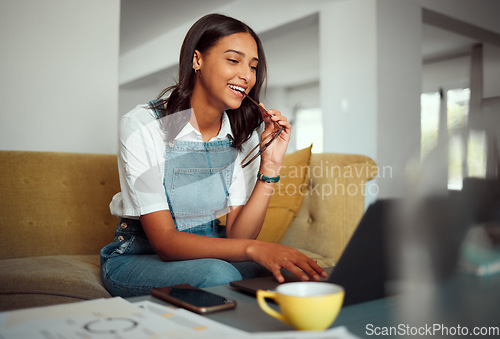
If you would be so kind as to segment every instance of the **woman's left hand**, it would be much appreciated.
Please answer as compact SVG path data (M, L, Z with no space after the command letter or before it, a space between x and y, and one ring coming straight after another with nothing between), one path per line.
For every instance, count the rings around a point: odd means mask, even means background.
M272 109L268 110L266 114L264 105L260 104L264 109L260 109L265 123L265 129L261 136L261 148L278 132L279 128L276 124L283 126L283 130L276 139L272 141L265 151L261 155L261 167L267 168L268 167L272 168L281 166L282 160L286 152L289 141L290 140L291 126L286 117L282 115L279 111Z

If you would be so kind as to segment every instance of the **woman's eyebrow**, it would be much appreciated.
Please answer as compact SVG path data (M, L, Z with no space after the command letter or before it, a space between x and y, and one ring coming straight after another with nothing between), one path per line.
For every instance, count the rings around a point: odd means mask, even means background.
M231 49L229 49L224 52L225 53L232 53L230 52L238 54L244 57L246 56L246 54L240 51L235 50ZM259 59L255 57L251 59L254 60L258 62L259 60Z

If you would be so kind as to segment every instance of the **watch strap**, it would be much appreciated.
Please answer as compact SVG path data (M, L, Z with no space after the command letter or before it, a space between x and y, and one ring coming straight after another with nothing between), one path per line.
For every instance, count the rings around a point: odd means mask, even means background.
M259 180L268 183L275 183L279 181L280 179L280 175L279 175L275 177L270 177L266 176L259 172L258 171L257 178Z

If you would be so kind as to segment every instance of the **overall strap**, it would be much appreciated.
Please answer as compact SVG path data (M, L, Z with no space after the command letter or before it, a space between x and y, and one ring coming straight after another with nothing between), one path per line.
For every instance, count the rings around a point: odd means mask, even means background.
M161 114L160 115L160 111L158 108L158 102L161 100L159 99L156 99L152 100L147 103L148 107L148 108L152 109L153 113L155 114L155 118L158 119L160 118Z

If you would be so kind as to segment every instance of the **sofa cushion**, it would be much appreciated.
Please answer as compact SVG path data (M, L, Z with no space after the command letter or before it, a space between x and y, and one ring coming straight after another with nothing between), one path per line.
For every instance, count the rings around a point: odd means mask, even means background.
M111 296L102 285L100 277L99 264L99 255L67 255L45 256L26 258L5 259L0 261L0 311L39 306L50 304L65 303Z
M98 254L101 248L111 242L118 219L109 212L109 204L114 194L120 191L116 155L45 152L1 151L0 156L0 211L0 227L2 234L0 238L0 259L7 259L29 257L33 256Z
M281 178L279 182L275 185L275 189L270 201L269 206L263 226L258 238L260 240L274 242L280 242L299 211L305 195L307 191L307 184L312 145L311 146L286 155L283 160L282 167L280 174Z
M335 266L335 261L333 258L329 258L317 253L307 250L301 248L297 248L298 252L299 251L310 258L316 261L319 266L323 268L326 268Z
M350 154L316 153L311 156L309 178L308 183L309 189L305 196L299 213L280 243L299 249L307 250L317 255L337 262L355 230L364 212L365 202L365 183L377 175L378 168L375 162L367 156Z

